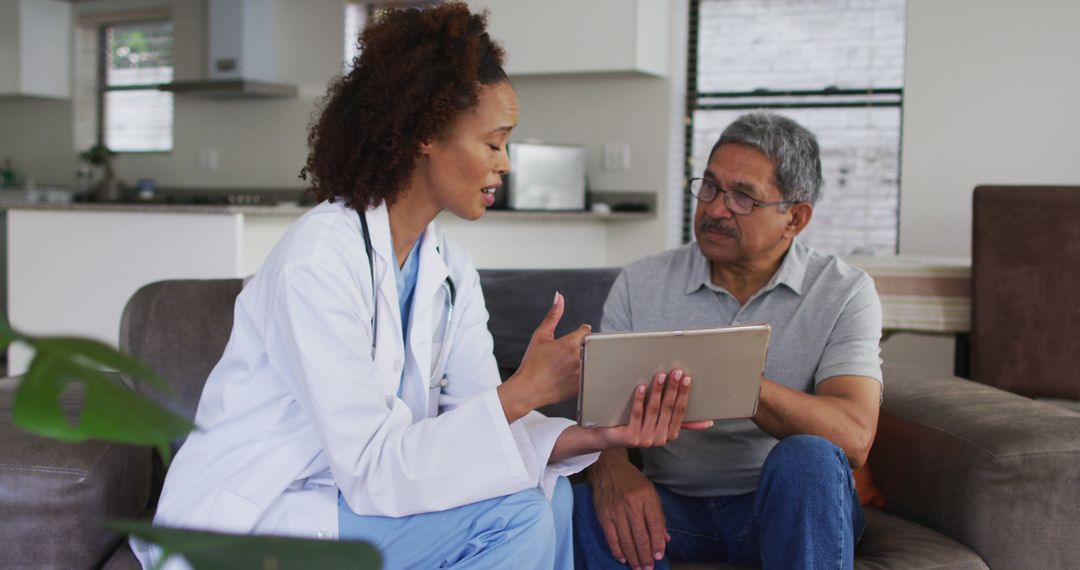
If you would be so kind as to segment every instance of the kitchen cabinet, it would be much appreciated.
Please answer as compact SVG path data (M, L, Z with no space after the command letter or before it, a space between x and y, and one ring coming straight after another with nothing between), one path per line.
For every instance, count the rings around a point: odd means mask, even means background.
M65 99L71 96L70 64L72 50L71 3L56 0L0 0L0 96L27 96Z
M637 73L658 76L667 75L669 49L668 42L670 15L669 3L665 0L549 0L524 2L520 0L470 0L469 4L474 10L489 9L489 34L502 44L507 53L506 70L511 76L524 75L579 73Z

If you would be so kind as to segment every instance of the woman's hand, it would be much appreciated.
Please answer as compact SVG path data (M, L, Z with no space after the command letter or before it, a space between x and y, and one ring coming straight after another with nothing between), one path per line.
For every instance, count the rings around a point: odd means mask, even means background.
M692 381L681 369L674 369L668 374L658 373L653 377L652 386L647 390L646 385L640 385L635 389L629 422L624 426L601 428L589 428L599 431L607 447L634 447L641 448L662 446L677 439L681 429L698 430L706 429L714 425L711 420L683 423L683 417L687 407Z
M552 450L548 463L556 463L577 455L620 448L636 447L640 448L661 446L678 438L681 429L698 430L707 429L713 425L713 420L682 422L691 389L691 380L681 369L674 369L669 374L658 373L654 376L650 389L641 384L635 388L629 421L626 425L614 427L591 427L571 426L561 433Z
M574 331L558 339L554 337L555 329L564 312L565 300L561 294L556 293L554 302L548 313L534 332L517 372L499 387L499 394L507 420L511 423L532 410L545 405L559 402L576 396L578 392L582 341L583 337L591 332L591 326L584 324Z

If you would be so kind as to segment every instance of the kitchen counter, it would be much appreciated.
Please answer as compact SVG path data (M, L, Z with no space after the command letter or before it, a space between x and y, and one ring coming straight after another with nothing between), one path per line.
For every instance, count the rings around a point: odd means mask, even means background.
M143 203L112 203L71 202L67 203L16 203L0 204L0 210L35 210L58 211L171 213L271 215L297 217L306 212L312 206L301 206L294 203L281 203L274 205L204 204L160 203L149 202ZM490 210L484 215L484 219L517 220L583 221L621 221L644 220L655 218L655 212L608 212L602 213L587 211L538 211ZM450 214L442 214L439 219L444 222L450 218Z
M230 214L269 215L298 217L308 210L309 206L300 206L294 203L281 203L273 206L261 205L156 203L152 202L140 203L112 203L71 202L67 203L14 203L0 204L0 210L82 211L87 212L145 213L196 214Z

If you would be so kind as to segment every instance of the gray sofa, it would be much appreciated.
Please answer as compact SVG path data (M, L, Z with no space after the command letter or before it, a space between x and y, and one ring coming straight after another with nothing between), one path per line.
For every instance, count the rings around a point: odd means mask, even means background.
M874 478L886 497L887 507L867 510L867 529L857 551L857 569L1080 568L1080 542L1073 536L1080 522L1080 415L962 379L887 367L884 402L876 441L869 459ZM7 423L16 378L0 381L0 565L7 567L62 568L132 568L137 566L125 542L96 525L102 518L147 516L162 476L148 450L101 443L59 444L22 433ZM161 399L182 413L193 414L205 378L221 353L231 328L234 299L241 287L240 280L164 281L145 286L132 297L122 318L120 346L155 369L179 390L179 401ZM557 289L567 297L567 312L557 333L561 334L585 321L598 326L602 303L617 270L481 271L499 366L505 377L519 365L530 335ZM548 413L572 415L572 402L551 407ZM681 564L678 568L726 568L715 564ZM71 394L64 406L77 406L78 394Z

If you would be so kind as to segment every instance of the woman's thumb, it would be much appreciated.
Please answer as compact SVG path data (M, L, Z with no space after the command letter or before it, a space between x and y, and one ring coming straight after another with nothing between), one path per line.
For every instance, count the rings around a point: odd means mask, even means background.
M535 335L542 338L549 339L554 339L555 330L564 312L565 301L561 293L556 292L553 304L536 330Z

